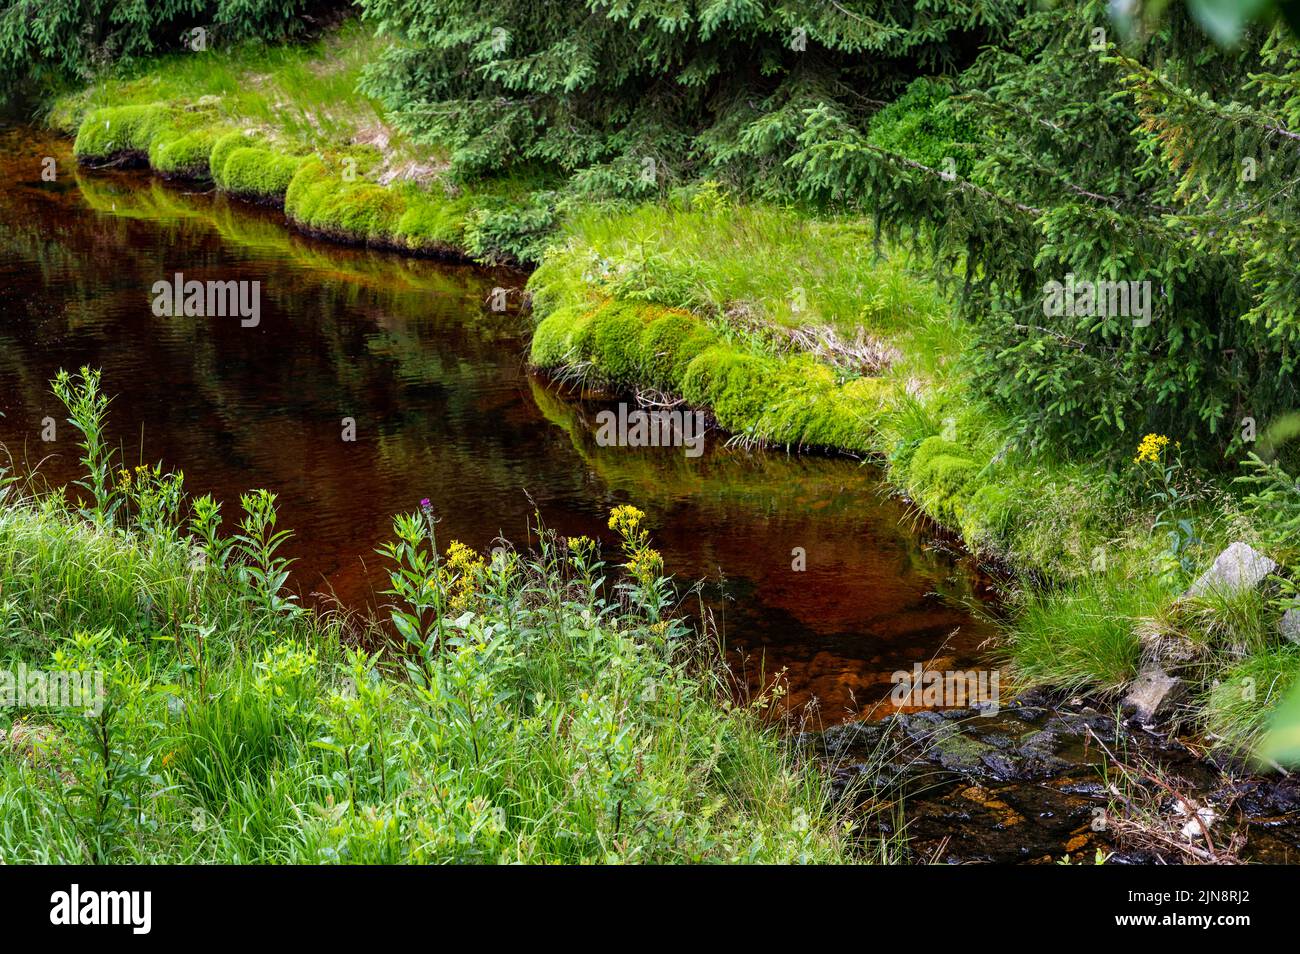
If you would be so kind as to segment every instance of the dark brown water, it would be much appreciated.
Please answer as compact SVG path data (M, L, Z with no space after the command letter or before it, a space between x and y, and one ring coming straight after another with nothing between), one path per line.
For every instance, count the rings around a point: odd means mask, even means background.
M978 582L971 568L923 545L903 507L883 496L876 471L851 461L724 449L721 436L710 433L703 457L688 460L681 450L596 447L591 409L567 399L525 370L527 316L487 307L492 287L522 288L523 274L444 265L324 244L288 233L280 215L160 182L143 172L85 174L75 169L67 143L24 128L0 132L0 413L0 439L15 457L57 484L76 477L75 439L47 385L58 368L98 367L112 396L111 435L131 464L160 461L184 471L190 493L213 492L235 513L240 491L263 486L279 494L282 526L294 528L295 586L306 595L330 594L353 608L380 605L386 578L375 548L389 538L392 515L429 496L442 519L439 537L486 549L499 534L523 542L536 505L548 527L609 540L607 511L620 502L642 507L669 568L682 583L702 580L735 661L752 680L785 669L793 703L817 699L826 722L862 712L888 693L890 673L938 658L939 668L970 668L992 629L969 613ZM167 318L153 315L151 287L179 271L188 279L261 282L261 324L245 329L236 318ZM60 421L57 442L41 442L41 421L48 416ZM57 161L57 181L40 178L45 156ZM807 571L792 570L794 547L807 550ZM343 418L355 419L356 441L343 441Z

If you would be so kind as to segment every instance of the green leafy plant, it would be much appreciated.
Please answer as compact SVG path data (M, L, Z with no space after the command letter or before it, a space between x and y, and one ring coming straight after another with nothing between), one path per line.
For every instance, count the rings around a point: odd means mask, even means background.
M63 403L69 414L68 422L80 433L81 463L87 476L75 483L90 494L94 504L88 515L100 526L111 525L122 502L122 494L115 485L113 476L115 453L106 441L105 428L110 399L101 391L101 372L83 366L76 377L61 369L51 384L55 396Z
M233 540L233 551L238 559L237 575L248 591L248 600L268 615L286 615L292 617L302 612L295 595L284 593L292 560L279 555L280 548L291 535L289 530L277 530L276 495L263 488L241 496L241 502L244 512Z

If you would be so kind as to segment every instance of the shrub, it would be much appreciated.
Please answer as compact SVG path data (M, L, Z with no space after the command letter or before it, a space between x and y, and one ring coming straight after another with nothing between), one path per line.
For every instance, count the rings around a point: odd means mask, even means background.
M211 45L233 43L252 38L268 41L304 34L313 5L305 0L154 0L146 4L42 0L38 13L24 0L6 0L0 7L0 99L8 99L33 86L57 86L71 79L87 79L117 60L132 60L183 47L195 25L205 27Z
M969 124L960 120L949 104L950 90L941 82L925 77L919 77L910 84L904 94L875 114L869 124L868 142L939 171L948 171L947 160L952 159L951 171L964 178L970 175L973 164L975 131Z
M489 263L523 263L538 261L556 223L556 213L552 202L544 195L520 203L505 201L473 208L464 218L464 247L474 259Z

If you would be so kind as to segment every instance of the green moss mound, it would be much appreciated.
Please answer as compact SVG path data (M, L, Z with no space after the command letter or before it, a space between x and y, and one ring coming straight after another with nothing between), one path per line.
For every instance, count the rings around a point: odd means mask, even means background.
M80 126L74 145L74 153L80 161L106 160L125 155L134 154L143 159L148 158L152 141L163 134L176 131L177 112L160 104L113 107L96 110L88 114Z
M963 538L974 548L993 547L1005 540L1014 523L1017 512L1015 494L1011 488L996 483L987 483L975 489L962 509L960 529Z
M863 378L850 381L814 395L810 403L800 441L804 446L844 450L864 454L872 452L876 446L876 433L880 416L888 400L890 384L882 379Z
M598 310L576 304L556 310L539 325L534 334L530 360L538 368L553 370L594 360L594 319Z
M231 150L225 157L217 183L220 187L236 196L261 202L282 203L292 179L305 160L299 156L287 155L273 149L245 145Z
M226 133L222 128L203 127L190 132L174 136L161 136L152 143L149 153L149 163L155 170L164 175L182 178L201 179L210 178L210 158L215 144Z
M645 325L640 309L634 304L611 301L600 307L591 317L591 345L593 360L599 371L613 383L629 387L644 380L641 340Z
M225 176L224 171L226 162L232 153L241 148L262 145L261 139L252 132L235 130L218 136L213 144L209 157L210 174L219 187L224 188Z
M302 165L285 192L285 212L297 226L329 237L350 241L396 245L399 224L407 210L407 204L402 195L377 184L364 181L349 181L336 174L321 160L312 160Z
M466 218L474 204L468 197L451 197L423 190L413 185L407 185L401 193L405 206L394 228L394 237L401 245L414 251L433 252L459 250L465 246Z
M556 310L546 317L537 327L533 335L530 351L530 361L533 366L543 369L555 369L571 363L573 358L571 335L576 323L582 314L582 309L575 305Z
M754 434L760 421L780 379L780 367L776 361L768 357L740 351L724 345L718 345L704 351L689 364L682 382L683 397L693 405L712 408L720 425L728 430Z
M963 494L971 480L980 471L980 466L966 455L967 451L963 447L936 435L923 441L912 458L908 473L915 498L936 519L959 522L965 500Z
M678 390L689 363L718 342L717 335L703 322L686 312L663 309L652 315L641 333L640 348L646 383L668 390Z

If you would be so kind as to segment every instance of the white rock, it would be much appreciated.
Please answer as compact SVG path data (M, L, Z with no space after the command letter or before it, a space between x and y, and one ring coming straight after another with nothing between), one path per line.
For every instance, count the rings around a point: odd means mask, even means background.
M1206 807L1198 810L1195 817L1193 817L1180 829L1183 836L1189 839L1204 838L1207 832L1217 819L1217 815L1212 808ZM1175 807L1176 812L1181 815L1189 814L1189 808L1180 800Z
M1290 642L1300 644L1300 609L1292 608L1284 613L1279 623L1279 633Z
M1201 597L1212 591L1226 596L1256 587L1272 572L1277 568L1276 562L1242 542L1234 542L1217 557L1213 564L1185 593L1185 597Z

